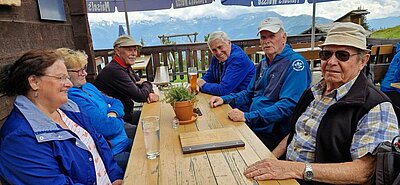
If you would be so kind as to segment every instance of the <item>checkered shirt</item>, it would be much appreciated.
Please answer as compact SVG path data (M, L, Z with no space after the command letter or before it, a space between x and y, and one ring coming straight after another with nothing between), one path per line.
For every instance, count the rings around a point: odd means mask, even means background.
M329 94L323 97L323 93L326 87L326 83L322 80L311 88L314 98L303 114L299 118L296 123L296 132L292 140L287 149L287 160L306 162L315 162L315 155L316 137L319 125L326 112L329 107L345 96L353 85L357 77L333 91ZM359 122L355 133L353 137L350 152L353 160L362 157L368 153L372 153L378 144L384 141L391 141L393 137L399 134L397 119L392 106L389 102L384 102L372 108Z

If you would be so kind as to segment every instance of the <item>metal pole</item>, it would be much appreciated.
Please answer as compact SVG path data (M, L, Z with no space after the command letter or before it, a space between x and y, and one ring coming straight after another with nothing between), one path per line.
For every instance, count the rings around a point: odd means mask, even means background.
M315 19L316 15L315 17L316 11L316 0L313 0L313 8L312 23L312 27L311 31L312 29L311 38L311 50L314 50L315 34L315 21L316 17Z
M126 0L122 1L124 2L124 8L125 18L127 30L128 35L131 35L130 32L129 20L128 17L126 5Z

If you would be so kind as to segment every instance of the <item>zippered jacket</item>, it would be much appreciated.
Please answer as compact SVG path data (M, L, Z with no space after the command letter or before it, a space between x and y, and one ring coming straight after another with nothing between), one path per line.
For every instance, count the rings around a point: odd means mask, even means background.
M16 99L13 109L2 127L0 131L0 178L3 184L96 184L96 175L93 157L87 147L79 138L76 134L69 130L62 128L43 113L25 96L19 95ZM88 124L89 120L84 114L80 112L78 106L70 100L60 108L69 118L88 132L93 139L111 182L123 178L123 171L113 159L112 153L104 138L94 130L92 126Z
M79 88L73 87L68 90L68 98L75 102L79 107L81 111L85 113L92 120L90 122L97 132L111 142L113 155L123 152L128 147L130 142L128 138L124 129L124 122L123 118L124 114L124 109L123 104L119 100L105 95L100 92L95 86L88 82ZM117 114L117 117L108 117L107 115L109 112L113 112Z
M234 105L250 104L250 108L249 111L244 113L245 118L248 125L255 133L266 134L278 140L289 132L289 119L296 104L304 91L311 86L311 74L309 66L304 57L294 51L290 46L286 44L282 52L276 55L274 59L270 62L264 57L257 67L256 73L253 77L247 89L237 93L233 93L221 97L224 101L224 103L230 103Z

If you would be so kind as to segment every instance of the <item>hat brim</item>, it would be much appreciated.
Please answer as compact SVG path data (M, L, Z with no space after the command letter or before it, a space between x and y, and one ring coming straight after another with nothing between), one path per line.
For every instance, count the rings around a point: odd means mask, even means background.
M319 46L319 47L330 46L334 45L335 46L347 46L352 47L363 50L363 51L367 51L368 52L372 50L365 48L361 48L355 45L351 44L342 43L336 42L330 42L328 43L324 43L320 45Z
M134 43L124 43L126 44L121 44L117 46L119 47L123 47L136 46L142 46L140 44Z
M273 33L277 33L281 28L280 26L276 26L272 25L270 26L266 26L260 29L259 28L258 34L262 31L268 31Z

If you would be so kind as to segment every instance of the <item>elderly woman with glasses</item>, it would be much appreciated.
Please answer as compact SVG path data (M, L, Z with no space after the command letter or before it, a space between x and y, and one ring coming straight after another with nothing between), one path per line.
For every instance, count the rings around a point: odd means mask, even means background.
M337 23L328 33L320 54L323 79L305 92L294 110L291 120L292 130L272 152L278 158L285 157L287 161L266 159L249 166L244 172L247 177L257 180L268 179L282 179L295 178L301 180L303 184L313 184L316 182L334 184L368 184L373 178L376 157L372 154L379 144L385 141L391 141L399 132L396 117L390 100L383 93L367 80L366 76L361 71L369 59L368 49L366 49L366 32L362 26L352 23Z
M120 100L107 96L102 93L92 84L86 81L87 72L86 71L88 56L82 51L77 51L65 48L60 48L56 50L64 59L73 87L68 90L68 97L78 105L82 112L86 113L92 121L90 122L99 134L103 135L104 138L109 141L114 158L121 167L125 170L128 160L132 144L132 140L127 137L133 138L136 131L136 126L131 124L125 123L123 119L124 113L124 107Z
M68 99L67 93L72 84L63 60L52 50L33 50L25 54L15 62L5 67L0 74L0 92L10 96L16 96L14 107L0 131L0 179L3 184L122 184L123 171L112 158L112 153L107 143L94 129L89 123L88 117L81 113L77 105Z

